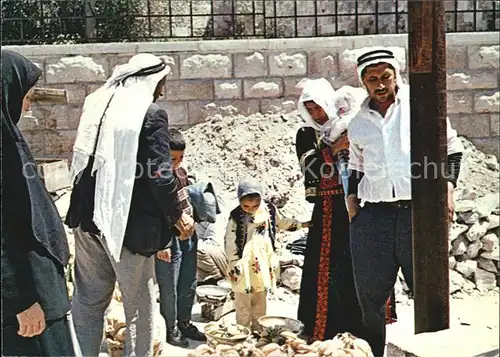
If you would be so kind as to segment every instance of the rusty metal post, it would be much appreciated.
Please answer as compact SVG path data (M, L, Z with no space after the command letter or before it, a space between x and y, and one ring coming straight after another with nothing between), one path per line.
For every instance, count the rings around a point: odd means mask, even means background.
M448 250L447 184L445 177L447 153L446 126L447 105L446 100L446 44L444 0L409 0L408 7L409 33L408 37L411 116L411 156L412 162L413 242L414 282L415 306L415 333L432 332L449 328L449 283Z

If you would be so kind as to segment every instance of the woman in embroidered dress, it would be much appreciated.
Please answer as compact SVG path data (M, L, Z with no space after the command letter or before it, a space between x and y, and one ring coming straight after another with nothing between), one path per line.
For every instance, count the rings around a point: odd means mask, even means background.
M298 107L300 114L308 124L299 130L296 137L296 150L305 179L306 197L307 201L313 203L312 226L309 230L305 255L298 313L298 318L304 325L304 333L311 341L329 339L340 333L348 331L354 334L358 333L362 325L361 315L354 285L349 240L349 222L342 181L339 175L339 163L348 159L346 153L348 146L346 132L348 121L339 122L335 105L336 97L335 91L326 79L308 80L299 99Z
M225 238L225 250L229 261L228 274L235 297L236 320L238 324L248 327L255 331L261 330L257 320L266 314L266 294L275 290L276 285L276 277L279 272L279 261L275 251L274 243L277 230L294 231L298 229L308 227L308 223L303 223L280 216L275 206L263 200L262 185L256 180L247 176L239 182L237 194L240 204L231 212L227 227Z

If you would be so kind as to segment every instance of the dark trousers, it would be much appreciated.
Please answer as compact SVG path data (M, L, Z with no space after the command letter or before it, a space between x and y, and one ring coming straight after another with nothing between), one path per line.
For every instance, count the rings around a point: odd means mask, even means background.
M351 249L355 286L363 316L363 321L365 329L363 338L369 343L375 356L382 356L384 352L386 335L385 322L386 313L385 308L386 303L392 292L397 276L398 269L401 267L409 288L413 291L412 239L411 207L397 207L389 203L367 203L354 218L351 223Z
M194 302L197 283L196 273L197 269L197 239L195 235L188 240L182 241L175 239L171 248L172 253L171 262L169 263L156 258L155 269L160 292L160 311L166 322L167 329L173 329L177 321L184 322L189 322L191 319L191 313Z
M41 335L30 338L25 338L17 334L19 327L17 322L2 326L2 356L75 356L67 318L66 316L61 319L46 321L46 327L44 331Z

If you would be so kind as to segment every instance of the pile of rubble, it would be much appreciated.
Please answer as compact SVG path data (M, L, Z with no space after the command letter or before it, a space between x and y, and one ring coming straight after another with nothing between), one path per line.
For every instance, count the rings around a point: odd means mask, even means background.
M497 159L493 156L486 155L476 150L471 143L464 140L465 151L463 167L458 185L455 191L455 204L456 218L450 230L449 240L450 246L450 268L455 271L451 273L452 281L451 287L452 292L464 289L471 289L475 287L480 290L491 290L500 285L499 241L500 227L499 167Z
M303 122L295 112L286 115L274 114L256 114L246 117L239 115L224 116L216 114L203 123L185 130L185 134L188 145L186 156L189 171L202 178L206 177L212 181L226 203L226 209L231 209L237 205L235 194L238 180L245 175L251 175L259 179L267 189L267 197L274 201L284 214L303 220L310 219L312 206L305 201L303 181L295 151L295 134ZM456 211L456 220L450 230L450 264L452 281L451 286L453 292L470 289L491 290L497 286L499 257L498 231L499 221L499 169L496 157L486 155L479 151L468 140L462 139L465 149L461 176L455 193ZM300 275L300 259L296 259L298 263L282 277L294 288L301 284L297 280ZM304 232L281 235L282 247L289 241L300 237ZM298 258L289 255L284 260Z

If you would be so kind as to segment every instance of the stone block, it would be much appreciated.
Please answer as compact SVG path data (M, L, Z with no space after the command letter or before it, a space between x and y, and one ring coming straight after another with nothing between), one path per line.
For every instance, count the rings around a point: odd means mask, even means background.
M86 95L88 95L94 92L99 89L102 85L103 84L88 84L86 87Z
M261 98L278 97L282 95L283 91L282 79L270 78L263 79L244 79L244 98Z
M473 93L465 91L447 91L447 111L449 114L466 113L472 113Z
M255 52L253 53L238 53L233 55L234 67L234 76L238 78L241 77L260 77L267 76L268 72L267 60L266 56L259 52Z
M478 150L485 152L483 153L494 155L498 157L500 157L500 136L495 136L497 137L483 138L471 138L470 141L475 145Z
M479 69L484 68L488 69L493 68L499 68L500 56L500 45L493 45L491 46L469 46L468 50L469 68L474 69Z
M47 59L46 64L46 71L45 76L47 84L56 83L68 83L91 82L103 82L107 80L108 61L104 58L95 58L78 55L79 56L65 57L58 59Z
M479 93L475 93L474 97L474 101L475 105L474 106L475 112L480 113L496 113L500 112L500 92L498 91L494 93L488 92Z
M42 129L38 130L23 130L22 133L32 152L34 157L40 157L45 155L45 130Z
M335 76L337 75L339 69L338 56L338 52L334 51L323 51L319 52L316 51L308 53L308 74L314 76L316 75L324 77Z
M483 89L494 89L498 87L498 73L494 71L464 72L462 71L460 72L454 72L447 74L447 90Z
M162 101L156 103L167 112L169 120L169 125L176 127L188 125L189 121L188 120L188 102L184 101Z
M494 136L499 136L500 134L500 114L496 113L498 114L490 114L490 123L491 135Z
M269 72L271 76L295 76L306 75L307 71L307 56L302 53L295 53L291 54L285 53L281 53L277 54L270 54L268 58L269 62Z
M181 65L180 68L180 77L185 79L200 78L200 79L207 78L228 78L232 76L232 61L230 56L221 54L191 55L184 54L180 56Z
M45 154L49 156L64 158L68 158L71 157L74 143L76 138L77 130L45 130Z
M308 81L308 78L300 77L298 78L284 78L284 96L286 97L290 97L294 96L297 97L301 95L304 84Z
M166 93L165 97L167 101L186 100L208 100L214 98L214 85L212 80L180 80L176 81L171 81L167 84L166 89Z
M275 99L262 99L260 105L260 111L263 113L288 113L293 112L296 108L296 100L293 98L284 99L286 98L279 98Z
M458 134L465 136L469 138L488 137L490 134L490 119L488 114L453 114L449 116L451 124L455 130L457 130Z
M42 106L40 105L33 109L33 115L39 119L42 124L43 121L44 129L55 130L76 130L79 124L82 108L81 106L71 105L46 105Z
M383 47L375 46L373 47L367 47L352 49L347 49L339 54L339 64L340 71L349 73L353 76L355 76L357 72L356 70L357 64L357 58L361 55L369 51L372 51L376 49L385 49L389 50L393 52L396 59L400 65L401 72L406 72L406 52L404 47L393 46L389 46Z
M462 69L467 68L467 46L447 46L446 51L446 63L447 69Z
M206 121L210 117L219 114L224 116L240 114L245 116L250 114L259 112L260 108L260 102L256 99L246 99L244 100L229 100L207 101L191 101L188 103L189 119L189 124L192 125Z
M215 98L218 99L237 99L242 98L243 92L243 85L241 79L231 80L214 80Z
M86 85L84 84L65 84L61 85L47 85L46 87L50 88L65 89L67 92L68 104L83 104L84 101L86 96Z

